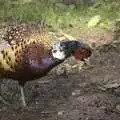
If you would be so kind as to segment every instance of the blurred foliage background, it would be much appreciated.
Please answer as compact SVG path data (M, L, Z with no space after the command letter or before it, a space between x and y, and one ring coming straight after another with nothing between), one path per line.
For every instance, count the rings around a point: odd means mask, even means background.
M76 28L96 28L94 27L105 29L111 29L113 26L115 22L120 20L120 0L0 0L0 25L8 24L23 23L29 23L38 22L38 23L42 20L46 22L49 25L55 28L62 28L62 29L71 27Z

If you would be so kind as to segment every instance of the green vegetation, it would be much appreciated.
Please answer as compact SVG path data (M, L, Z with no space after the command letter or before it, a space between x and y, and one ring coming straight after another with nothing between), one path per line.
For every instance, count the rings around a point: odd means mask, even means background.
M115 20L120 19L120 13L119 15L120 9L119 4L120 6L120 0L97 0L99 1L91 6L79 5L66 5L59 2L61 0L0 0L0 24L5 23L24 23L39 22L41 19L46 21L46 23L56 28L76 27L83 28L88 28L89 19L90 20L95 16L100 16L100 21L96 24L91 27L96 27L104 29L109 29L114 22Z

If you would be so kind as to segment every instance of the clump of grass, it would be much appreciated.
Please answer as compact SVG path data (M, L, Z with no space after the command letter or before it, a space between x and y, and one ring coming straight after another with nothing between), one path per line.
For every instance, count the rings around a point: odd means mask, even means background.
M24 1L26 2L22 2L19 0L8 0L10 1L4 0L0 0L0 22L19 23L25 23L38 22L42 20L42 19L46 21L46 23L53 26L54 27L64 28L69 27L74 27L87 28L87 23L91 17L96 16L94 15L99 15L102 17L103 21L109 21L111 22L120 17L119 15L120 7L119 8L120 1L118 0L105 0L103 3L102 0L97 2L97 3L92 6L76 5L64 5L58 2L60 0L29 0L27 3L27 0ZM21 0L23 1L25 0Z

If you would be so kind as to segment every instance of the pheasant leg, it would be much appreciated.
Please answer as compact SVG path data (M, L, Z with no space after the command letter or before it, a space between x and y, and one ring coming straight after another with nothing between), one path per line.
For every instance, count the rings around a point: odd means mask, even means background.
M24 93L24 89L23 86L20 86L21 96L22 103L25 108L26 104Z

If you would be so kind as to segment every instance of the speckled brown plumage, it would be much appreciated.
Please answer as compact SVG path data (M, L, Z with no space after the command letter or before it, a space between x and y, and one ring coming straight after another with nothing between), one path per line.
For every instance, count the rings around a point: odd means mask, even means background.
M9 26L3 38L5 40L9 42L9 44L13 45L14 44L19 44L17 43L21 42L26 39L30 37L31 35L36 36L38 34L39 34L44 37L45 34L44 33L45 31L44 26L40 26L36 24L21 24L19 25L13 25Z
M44 47L45 46L41 43L42 44L34 44L32 43L24 49L20 54L20 55L16 57L15 61L16 65L15 65L14 69L11 69L14 71L6 71L6 77L11 78L15 80L18 80L21 85L25 85L23 84L27 81L33 80L45 75L54 65L55 63L57 66L57 61L54 61L48 49Z
M33 71L35 67L31 67L33 63L32 62L40 62L36 64L39 66L42 62L43 57L45 59L49 57L50 55L51 43L52 41L48 39L47 35L45 31L42 31L42 29L38 30L34 26L22 24L22 25L13 26L8 29L6 35L5 33L4 39L8 41L11 46L7 48L2 50L0 53L0 71L1 77L10 78L17 80L24 85L25 81L34 79L38 77L42 76L43 72L44 73L46 72L42 68L38 70ZM39 74L39 75L36 74L40 73ZM30 62L31 61L31 64ZM27 75L28 74L30 75ZM26 77L27 76L29 77ZM22 81L24 82L21 82Z

